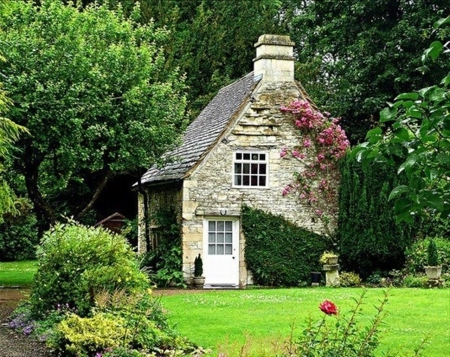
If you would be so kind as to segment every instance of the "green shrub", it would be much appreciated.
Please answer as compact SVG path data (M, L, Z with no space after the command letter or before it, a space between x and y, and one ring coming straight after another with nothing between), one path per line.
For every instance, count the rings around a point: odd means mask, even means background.
M401 182L396 173L395 168L383 163L375 163L371 165L363 166L355 160L343 160L341 167L341 173L342 177L339 196L339 212L337 236L339 243L339 252L341 265L347 270L356 271L365 279L375 270L389 271L393 269L401 269L405 261L405 249L411 246L416 232L416 227L405 223L397 224L394 218L394 207L388 200L391 190Z
M340 286L345 287L357 287L361 285L361 279L358 274L351 272L344 272L346 271L339 273Z
M415 242L410 248L406 250L406 262L405 267L407 271L412 274L416 274L424 271L424 266L428 265L427 256L427 250L429 245L430 239L422 239ZM438 254L438 265L442 265L442 273L449 271L450 263L450 240L443 238L432 238L436 246Z
M282 218L247 206L242 206L242 228L246 238L245 257L248 269L252 272L255 283L266 286L297 286L304 282L310 282L310 273L321 269L319 258L323 252L331 248L327 238L297 226Z
M140 271L134 252L124 238L100 227L87 227L71 222L66 224L58 224L50 230L46 232L38 249L37 256L39 262L34 284L31 295L31 301L34 314L39 315L48 310L55 309L57 304L69 304L71 308L77 308L79 316L86 316L94 305L95 295L100 291L124 290L128 293L140 291L148 286L149 282L147 276Z
M433 239L430 239L427 249L427 262L429 266L437 266L438 264L438 254L436 245Z
M105 350L107 348L113 348L118 347L123 344L128 344L130 337L127 333L124 319L107 313L99 313L91 317L81 317L75 314L70 315L58 325L58 331L62 334L65 343L64 346L65 355L71 355L79 357L87 357L93 355L93 353Z
M150 271L152 280L157 286L164 287L170 284L180 287L186 287L185 283L182 268L181 226L177 220L176 213L171 209L161 209L153 215L152 220L159 228L154 232L157 239L156 244L156 249L145 254L142 264Z
M403 280L403 285L404 287L413 288L426 288L428 285L428 278L424 275L418 275L416 276L411 274L406 276L405 276Z
M23 199L19 199L16 203L17 215L7 214L3 215L3 221L0 225L0 261L12 261L32 259L35 259L36 246L39 242L37 223L36 215L32 211L31 203Z

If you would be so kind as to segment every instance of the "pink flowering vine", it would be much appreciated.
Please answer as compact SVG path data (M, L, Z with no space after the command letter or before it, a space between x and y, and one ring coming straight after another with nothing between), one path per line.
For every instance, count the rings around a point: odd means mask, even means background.
M343 129L338 125L339 119L330 117L330 113L323 114L311 106L310 102L303 100L296 100L285 106L280 107L281 112L290 115L296 128L299 132L299 146L290 149L283 147L280 153L281 159L288 159L293 158L303 163L300 170L294 174L294 180L285 187L282 192L283 196L296 192L299 193L299 198L306 201L318 219L323 222L328 235L331 236L332 230L336 225L337 221L338 193L338 187L340 180L338 164L339 160L344 157L350 144Z

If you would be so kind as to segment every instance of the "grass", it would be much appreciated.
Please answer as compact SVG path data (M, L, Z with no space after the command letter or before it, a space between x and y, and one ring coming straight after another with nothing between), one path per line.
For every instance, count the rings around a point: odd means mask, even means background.
M36 259L31 261L4 262L0 262L0 286L30 286L37 269L37 263Z
M167 311L171 323L175 324L178 331L203 347L211 347L216 355L224 352L223 356L276 356L275 350L279 351L290 335L299 336L308 317L318 320L322 317L322 313L318 308L319 303L328 298L336 303L342 314L348 312L354 305L352 299L360 296L363 289L355 288L305 288L301 289L259 289L231 291L212 291L201 293L162 296L161 301L162 305ZM380 356L387 351L398 351L411 355L423 338L429 336L429 342L422 354L427 357L441 357L450 350L450 289L417 289L395 288L388 292L389 300L386 309L389 313L384 320L380 345L376 352ZM383 294L382 289L369 289L364 300L365 304L361 317L361 323L369 322L376 312L374 306L378 306Z

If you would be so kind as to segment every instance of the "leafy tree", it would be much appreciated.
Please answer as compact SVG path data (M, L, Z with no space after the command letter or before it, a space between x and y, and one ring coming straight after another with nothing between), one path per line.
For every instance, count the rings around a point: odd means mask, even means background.
M427 217L439 215L445 222L450 216L450 182L449 178L450 166L450 72L439 83L413 92L403 93L396 97L396 101L380 112L380 126L369 131L366 137L368 141L360 145L353 150L353 155L368 166L374 161L385 161L398 164L398 174L406 174L409 183L396 186L391 192L389 198L395 201L395 214L398 220L412 222L415 216L419 215ZM434 41L424 54L423 59L426 65L428 60L436 60L442 55L447 62L450 51L448 42L444 44L439 41ZM450 16L436 22L434 26L436 29L445 24L450 24ZM390 128L385 134L386 122Z
M342 125L353 143L362 141L367 130L378 121L380 108L384 107L387 101L392 101L396 94L434 84L448 72L450 63L444 59L423 65L420 61L421 51L433 40L443 40L448 34L448 28L433 32L432 24L441 17L447 16L450 11L450 2L443 0L428 1L382 0L367 1L344 0L340 1L328 0L285 0L283 10L291 38L298 44L298 63L296 76L300 79L308 92L320 107L343 118Z
M254 44L260 35L267 33L278 33L283 32L280 26L280 0L246 0L234 1L212 0L140 0L142 11L142 21L146 23L153 21L156 26L166 28L169 32L164 48L167 60L166 64L167 68L179 68L181 73L186 73L186 83L190 88L188 96L189 110L193 118L210 100L220 88L251 71L254 55ZM120 5L128 14L133 7L135 0L108 0L108 4L112 9ZM92 3L92 0L83 0L84 4Z
M0 66L5 81L4 85L14 103L10 113L12 119L30 129L31 135L21 140L14 168L24 176L28 194L34 205L38 218L48 223L54 222L59 214L74 215L79 219L90 209L108 181L117 174L149 167L176 139L183 126L186 101L183 79L176 70L165 71L165 60L161 47L167 39L167 31L158 29L152 23L140 25L140 9L136 6L127 19L119 7L115 12L102 5L94 4L82 9L55 0L43 0L38 7L31 2L12 2L0 8L0 31L4 32L1 41L1 47L8 61Z
M25 128L2 116L8 111L11 102L3 88L3 83L0 81L0 161L0 223L3 223L3 214L8 213L15 213L14 200L14 194L9 186L3 176L3 169L4 171L3 161L8 155L13 147L13 145L19 138L20 133L27 132ZM0 62L5 61L4 57L0 55Z

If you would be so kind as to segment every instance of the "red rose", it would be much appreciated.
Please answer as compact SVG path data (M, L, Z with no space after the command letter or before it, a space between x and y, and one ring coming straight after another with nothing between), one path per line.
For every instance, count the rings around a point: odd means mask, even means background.
M328 315L337 315L338 312L337 309L336 305L332 302L328 300L324 300L319 306L319 307L321 310L323 312Z

